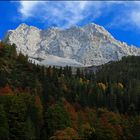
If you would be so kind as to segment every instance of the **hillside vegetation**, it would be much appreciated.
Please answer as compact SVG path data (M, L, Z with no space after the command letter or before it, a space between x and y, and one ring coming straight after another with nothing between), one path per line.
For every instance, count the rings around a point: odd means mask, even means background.
M140 61L140 57L125 57L120 61L104 65L102 67L96 74L86 74L78 69L77 70L74 76L70 67L60 68L51 67L45 68L45 67L36 65L28 61L28 57L21 54L22 53L17 54L15 45L9 45L1 42L0 45L0 139L3 140L45 140L73 140L75 139L84 140L139 140L140 138Z

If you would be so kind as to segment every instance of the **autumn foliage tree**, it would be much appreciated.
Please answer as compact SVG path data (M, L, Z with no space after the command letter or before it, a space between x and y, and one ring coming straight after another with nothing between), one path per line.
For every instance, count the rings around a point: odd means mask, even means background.
M13 92L11 87L7 84L5 87L1 87L0 90L0 95L12 94Z

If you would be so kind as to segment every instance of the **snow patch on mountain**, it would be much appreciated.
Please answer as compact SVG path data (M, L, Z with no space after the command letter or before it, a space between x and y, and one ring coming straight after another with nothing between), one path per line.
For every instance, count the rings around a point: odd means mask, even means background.
M61 67L66 66L70 66L81 67L85 66L83 64L71 59L58 57L59 56L48 55L46 59L40 62L42 63L39 64L44 65L48 65L59 66L63 66Z
M64 58L52 55L47 55L46 59L41 61L37 60L34 58L29 58L29 60L33 63L40 65L51 66L59 66L63 67L67 66L78 67L84 67L84 65L83 64L76 61L72 59Z

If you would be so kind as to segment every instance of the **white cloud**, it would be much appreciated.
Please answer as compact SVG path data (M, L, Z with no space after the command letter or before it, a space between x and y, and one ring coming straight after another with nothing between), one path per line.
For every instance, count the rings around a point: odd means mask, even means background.
M139 28L140 28L140 11L133 11L131 14L131 19L129 20L134 21L132 23Z
M37 5L43 2L35 1L20 1L20 4L19 11L21 14L23 19L27 19L29 17L33 16L34 12L33 14L33 10L37 7L35 6L39 6Z
M100 2L82 1L20 1L19 11L21 15L21 19L23 20L27 20L28 18L35 17L42 21L46 22L46 21L53 24L59 25L63 22L64 25L62 26L66 27L71 26L77 23L85 18L90 14L93 13L92 15L93 19L97 17L100 13L99 10L101 6L101 4ZM93 8L91 11L91 7Z
M120 10L117 11L118 14L115 14L115 15L112 20L107 26L109 28L122 28L124 30L131 30L129 29L133 30L137 28L138 29L140 29L140 2L136 1L128 1L130 2L125 2L121 3L121 7L122 6Z
M130 20L129 18L130 22L132 22L132 24L140 29L140 2L136 1L138 2L135 2L135 5L133 9L130 14Z
M136 2L114 1L107 2L103 1L20 1L19 11L21 15L21 20L26 20L33 17L36 18L41 21L46 23L55 25L59 26L68 27L76 24L84 20L89 17L90 17L91 21L93 21L97 18L101 17L103 15L107 14L112 16L111 13L113 9L114 11L114 6L120 6L121 8L116 11L110 24L109 22L109 27L118 27L122 26L123 28L127 25L136 26L134 27L140 28L140 2Z

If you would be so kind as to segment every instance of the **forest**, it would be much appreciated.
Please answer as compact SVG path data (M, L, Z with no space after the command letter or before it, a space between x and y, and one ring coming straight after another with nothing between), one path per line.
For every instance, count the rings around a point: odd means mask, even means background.
M77 68L74 75L71 67L60 68L39 66L28 60L28 56L25 56L21 53L17 53L15 44L10 45L0 41L0 140L140 140L140 56L133 56L123 57L121 61L111 62L104 65L94 73L87 73L83 69Z

